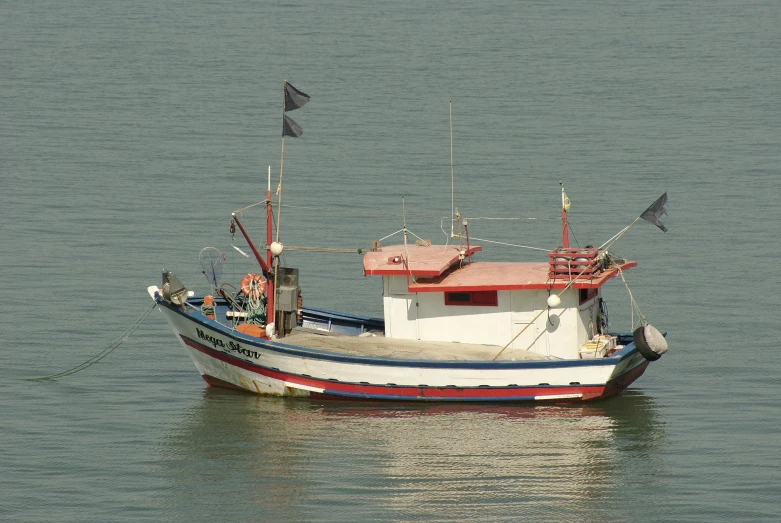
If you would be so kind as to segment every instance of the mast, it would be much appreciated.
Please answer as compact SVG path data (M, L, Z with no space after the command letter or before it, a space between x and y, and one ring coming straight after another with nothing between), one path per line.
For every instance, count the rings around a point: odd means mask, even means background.
M568 235L567 212L569 209L571 204L564 190L563 186L563 182L560 182L562 199L562 248L569 248Z
M267 228L268 251L266 256L273 257L273 277L275 284L278 280L279 266L279 257L283 251L283 247L280 241L281 209L281 198L283 178L284 152L284 142L285 136L300 137L302 133L302 129L295 121L288 117L285 113L299 108L306 104L310 98L307 94L300 91L284 80L283 85L283 107L280 173L279 184L277 188L278 203L276 229L276 237L274 242L271 241L271 229ZM284 333L284 329L279 328L281 324L275 320L282 318L278 311L273 311L273 306L270 310L280 318L273 318L274 323L278 325L276 331ZM270 209L271 194L270 189L270 175L267 190L267 197ZM271 222L273 215L268 209L267 223ZM276 295L279 290L279 286L275 285L274 293L269 293ZM270 312L268 319L272 319ZM271 304L273 299L269 297Z
M450 124L450 160L451 182L451 219L450 217L451 225L451 238L455 237L454 236L454 229L453 225L454 213L454 174L453 151L453 141L452 118L452 101L449 102Z
M281 218L281 199L283 175L284 151L284 144L285 134L283 125L283 131L281 145L280 175L277 189L278 207L277 212L276 233L275 242L279 244L279 238ZM275 325L275 331L280 332L280 325L276 314L271 314L277 312L272 308L267 316L267 321L271 320ZM278 282L279 256L273 256L273 263L274 283ZM283 80L283 121L286 108L287 81ZM276 296L277 288L275 284L274 289L274 299ZM271 245L269 242L269 254Z
M284 140L285 136L284 121L286 111L287 87L287 81L283 80L283 129L281 145L280 175L277 190L278 203L276 229L276 237L275 242L279 245L279 238L281 218L281 199L283 175L284 151ZM279 324L277 320L274 307L272 307L267 315L267 322L272 321L275 325L275 331L280 332ZM278 282L279 255L273 257L273 267L274 283ZM277 286L274 284L274 298L271 298L273 302L276 296ZM269 242L269 254L271 254L271 242ZM270 186L268 189L270 195ZM271 291L268 296L271 296Z

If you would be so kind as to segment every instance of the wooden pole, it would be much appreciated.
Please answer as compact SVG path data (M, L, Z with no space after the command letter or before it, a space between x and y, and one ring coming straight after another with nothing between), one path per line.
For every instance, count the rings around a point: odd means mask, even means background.
M567 212L567 206L565 202L565 193L563 188L563 184L564 183L560 182L562 197L561 195L562 203L562 248L569 248L568 235Z

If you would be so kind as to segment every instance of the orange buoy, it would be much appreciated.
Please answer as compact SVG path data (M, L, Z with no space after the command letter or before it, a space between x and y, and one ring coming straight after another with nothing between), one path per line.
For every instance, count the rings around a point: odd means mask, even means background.
M206 317L213 320L216 318L215 313L215 309L213 297L210 295L206 295L203 299L203 303L201 307L201 310Z
M240 287L242 291L246 296L250 296L254 299L258 299L265 293L266 287L266 280L261 275L250 273L243 277L240 283Z

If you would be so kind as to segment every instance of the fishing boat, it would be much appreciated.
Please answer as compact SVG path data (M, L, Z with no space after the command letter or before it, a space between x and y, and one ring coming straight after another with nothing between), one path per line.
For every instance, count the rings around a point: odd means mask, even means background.
M484 248L470 240L468 223L456 211L451 218L451 241L438 245L413 236L405 224L397 233L404 240L385 245L382 240L371 241L363 254L363 274L382 280L383 318L378 318L303 306L298 269L280 265L280 255L289 250L279 240L279 215L274 239L270 167L265 201L267 241L258 249L242 221L243 208L231 214L231 234L240 231L257 263L257 272L249 272L238 282L221 281L223 254L211 247L201 252L201 266L210 291L196 295L168 270L163 272L162 282L147 289L207 385L278 396L406 401L586 401L613 396L627 387L668 350L665 337L641 315L630 333L611 332L602 286L638 264L614 255L609 247L641 218L666 231L659 218L665 213L666 193L619 233L599 247L570 247L567 214L571 205L561 186L562 243L539 261L496 262L479 260ZM302 106L310 98L285 81L283 113ZM281 186L285 136L301 136L301 127L283 114ZM278 190L277 214L281 208L281 194ZM317 252L316 248L297 248Z

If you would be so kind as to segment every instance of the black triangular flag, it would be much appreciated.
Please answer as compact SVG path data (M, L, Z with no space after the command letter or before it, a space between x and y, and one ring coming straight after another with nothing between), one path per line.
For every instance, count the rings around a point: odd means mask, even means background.
M660 217L667 213L665 206L667 203L668 197L666 192L641 214L641 218L655 225L665 232L669 230L660 222Z
M283 126L282 137L286 136L299 137L302 135L302 128L293 120L285 115L283 115Z
M283 109L285 112L297 109L305 105L309 101L310 97L306 94L300 91L290 84L285 81L285 97Z

